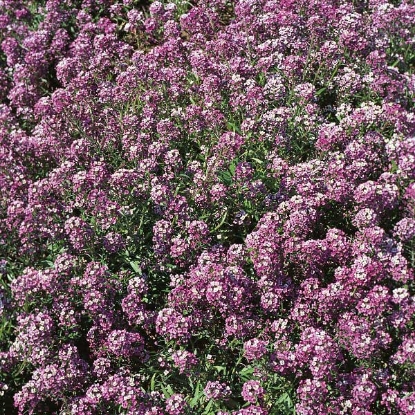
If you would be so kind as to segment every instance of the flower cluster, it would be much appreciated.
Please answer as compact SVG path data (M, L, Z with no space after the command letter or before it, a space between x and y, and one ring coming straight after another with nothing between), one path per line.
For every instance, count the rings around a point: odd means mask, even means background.
M204 389L204 393L208 399L223 399L227 397L231 394L231 390L229 386L223 383L217 381L211 382L213 381L209 381L206 385Z

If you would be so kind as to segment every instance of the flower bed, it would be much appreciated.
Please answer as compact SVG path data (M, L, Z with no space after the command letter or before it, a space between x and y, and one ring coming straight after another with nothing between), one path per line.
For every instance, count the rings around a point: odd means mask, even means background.
M414 279L415 251L415 7L412 1L256 0L133 1L91 0L2 0L0 4L0 388L4 414L252 415L415 414L415 288Z

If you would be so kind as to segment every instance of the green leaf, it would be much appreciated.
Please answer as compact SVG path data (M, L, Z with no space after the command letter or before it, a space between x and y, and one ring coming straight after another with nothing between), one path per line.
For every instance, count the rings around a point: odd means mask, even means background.
M229 172L230 172L232 176L234 176L237 164L239 163L239 159L237 158L235 159L231 162L231 163L229 167Z
M194 397L191 400L189 404L191 408L194 408L198 403L200 398L203 394L203 389L199 381L196 386Z
M221 183L227 186L231 185L233 176L231 172L227 170L226 171L222 171L217 174L218 177Z
M316 92L317 97L318 96L320 95L328 88L324 87L320 89Z
M233 132L236 132L240 134L241 132L240 128L236 123L228 121L227 124L227 128Z
M174 264L169 263L165 264L165 267L171 269L175 269L176 267L176 265Z
M252 157L254 158L251 159L259 164L263 164L264 162L264 161L257 158Z
M42 263L50 267L53 267L54 265L55 264L51 261L49 260L45 260L43 261L42 262Z
M242 369L239 373L240 378L244 381L246 381L252 379L254 370L253 368L249 366Z
M220 373L222 372L225 376L226 374L226 367L224 366L213 366L219 374Z
M166 388L165 386L161 384L160 387L165 397L168 398L172 395L173 395L173 391L170 385L169 384Z
M224 224L227 217L228 212L227 209L221 219L220 223L213 229L213 232L215 232L219 229L220 229L223 224Z
M209 415L211 412L210 411L214 403L213 399L212 401L211 399L206 406L204 411L203 414L205 415ZM212 413L213 415L213 412Z
M142 270L140 266L135 262L134 261L130 261L129 263L133 270L141 276L142 274Z
M150 391L155 391L155 382L156 374L155 372L150 381Z
M7 280L10 282L14 281L16 278L13 274L9 274L8 272L7 276Z

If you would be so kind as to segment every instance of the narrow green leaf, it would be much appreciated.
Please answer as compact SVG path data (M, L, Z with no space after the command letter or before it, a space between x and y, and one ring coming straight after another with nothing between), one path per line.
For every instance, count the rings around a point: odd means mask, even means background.
M211 412L210 411L213 405L214 401L212 400L210 400L206 406L204 411L203 414L206 415L210 415ZM213 412L212 413L213 415Z
M150 384L150 391L155 391L155 382L156 374L155 372L151 379Z
M166 398L168 398L173 394L169 393L168 387L167 389L164 385L163 385L161 383L160 387L163 393Z
M320 89L316 92L317 97L318 96L320 95L328 88L324 87Z
M221 219L220 223L213 229L213 232L215 232L219 229L220 229L223 224L224 224L227 217L228 211L225 211L225 212L222 218Z
M142 271L140 266L135 262L134 261L130 261L129 263L133 270L140 275L142 275Z
M225 376L226 374L226 367L222 366L213 366L219 374L220 373L222 372Z
M203 393L203 390L199 381L196 386L195 393L194 397L191 399L190 404L189 402L191 408L193 408L198 404L199 400Z

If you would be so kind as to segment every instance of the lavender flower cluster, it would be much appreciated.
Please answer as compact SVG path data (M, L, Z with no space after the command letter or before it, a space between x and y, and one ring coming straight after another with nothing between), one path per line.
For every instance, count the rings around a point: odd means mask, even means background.
M415 55L415 6L411 0L200 0L188 1L84 0L0 0L0 401L8 414L249 415L297 414L302 415L410 415L415 413Z

